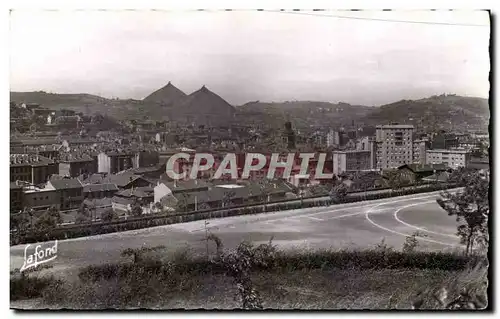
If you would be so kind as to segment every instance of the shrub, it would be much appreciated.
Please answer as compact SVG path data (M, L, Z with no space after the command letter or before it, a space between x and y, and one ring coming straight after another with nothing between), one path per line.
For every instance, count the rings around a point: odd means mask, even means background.
M114 220L118 220L118 216L116 212L111 208L103 212L101 216L101 220L105 222L109 222Z

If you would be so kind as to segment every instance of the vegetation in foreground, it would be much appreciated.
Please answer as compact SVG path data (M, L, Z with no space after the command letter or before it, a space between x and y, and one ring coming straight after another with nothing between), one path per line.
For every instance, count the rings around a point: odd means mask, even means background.
M257 246L244 241L233 251L224 250L223 244L217 236L207 233L206 241L215 242L216 255L203 258L190 256L186 251L168 256L164 246L127 249L122 252L123 263L92 266L81 269L77 280L69 281L41 275L42 267L21 273L15 271L11 273L11 301L38 298L41 303L37 308L70 308L74 309L147 308L174 309L178 308L261 309L265 308L282 309L483 309L487 307L488 263L484 254L478 254L478 249L485 251L489 245L488 219L489 215L489 201L485 194L489 194L489 177L478 174L459 173L451 177L467 185L462 192L451 194L445 191L437 202L448 214L456 217L458 224L457 233L466 248L464 252L444 253L418 252L418 239L426 235L417 233L407 237L401 251L397 251L381 242L373 250L359 251L299 251L292 253L278 250L271 242Z
M124 263L91 266L80 269L78 280L71 281L56 279L37 270L27 273L11 275L11 301L38 298L37 308L99 309L127 308L177 309L181 308L254 309L476 309L484 309L487 305L487 263L483 256L457 253L437 253L419 252L414 249L418 244L410 237L404 251L397 251L381 243L373 249L364 251L340 251L326 250L310 252L301 251L285 252L278 250L271 242L256 246L244 241L233 251L224 250L222 243L215 235L209 237L217 247L217 253L213 256L193 257L186 251L178 251L169 255L163 246L136 250L128 249L123 252Z

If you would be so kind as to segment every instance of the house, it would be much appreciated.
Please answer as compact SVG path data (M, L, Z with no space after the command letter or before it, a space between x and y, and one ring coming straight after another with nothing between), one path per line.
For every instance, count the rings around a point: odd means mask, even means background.
M84 198L87 199L95 199L110 198L114 196L119 190L117 186L115 184L109 183L104 183L102 184L88 184L83 186L83 190Z
M98 143L97 141L90 139L75 137L77 138L69 137L63 140L61 144L67 151L71 148L76 147L88 146L86 147L92 146Z
M333 164L333 173L338 176L340 174L346 171L359 171L368 170L372 168L371 158L372 154L370 150L350 150L346 151L334 151L332 160Z
M151 187L136 187L138 188L123 189L125 190L118 191L115 195L115 197L120 197L130 199L134 202L138 201L142 204L140 205L145 205L153 202L154 200L154 189Z
M149 178L158 179L165 173L166 169L166 165L164 162L163 164L159 164L149 167L142 167L134 168L124 171L124 172L142 176L142 177Z
M143 168L150 167L154 166L158 164L160 159L159 154L157 151L151 150L142 150L137 153L138 160L137 158L139 168Z
M11 182L10 185L10 213L16 213L22 210L24 206L23 203L23 189L22 184L16 181L17 182Z
M127 173L123 173L119 174L115 174L107 175L103 180L103 182L115 184L118 188L123 189L135 188L140 187L145 187L150 186L150 182L146 179L138 175Z
M46 188L41 188L34 186L28 186L23 189L24 207L29 207L36 211L39 210L44 210L53 206L60 210L60 195L55 189L44 187Z
M464 149L433 149L426 151L426 163L431 164L439 164L443 163L450 167L455 169L461 167L466 167L470 160L471 155L469 151Z
M130 214L130 212L134 203L134 201L132 198L128 198L116 196L115 195L112 199L112 208L115 212L120 213Z
M35 185L42 184L46 182L52 174L58 174L58 167L54 160L35 154L10 154L10 181L14 182L19 180L28 182Z
M62 128L78 128L81 121L81 120L80 116L76 115L69 115L67 116L58 116L53 122L55 123L52 125Z
M350 174L349 179L353 182L349 185L352 190L356 190L363 191L368 189L383 188L388 187L388 180L382 175L378 172L374 171L368 172L357 172Z
M97 161L89 155L84 153L79 155L76 151L71 153L61 153L59 161L59 175L64 176L73 177L77 177L83 174L93 174L97 172Z
M121 171L127 170L131 168L138 168L138 159L135 152L129 151L108 151L106 152L102 152L98 154L98 173L107 173L114 174Z
M40 108L40 104L36 103L23 103L22 102L21 107L26 109L32 112L36 109Z
M432 175L437 172L440 173L445 171L449 168L443 164L428 164L424 165L420 164L406 164L398 167L399 176L403 179L411 183L413 183L416 181Z
M487 157L481 157L483 158L477 157L471 157L469 162L466 167L467 168L478 170L489 170L490 168L489 158Z
M83 189L83 184L76 178L72 179L64 178L62 179L53 179L48 182L45 188L48 189L54 190L57 192L59 199L60 209L63 210L75 209L79 207L84 200Z
M446 183L448 180L451 174L445 171L444 171L442 172L437 172L434 174L424 178L422 178L422 181L436 183Z

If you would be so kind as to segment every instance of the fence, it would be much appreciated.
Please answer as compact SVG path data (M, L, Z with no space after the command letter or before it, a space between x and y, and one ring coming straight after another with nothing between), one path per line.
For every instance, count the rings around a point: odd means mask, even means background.
M305 208L324 206L335 204L351 203L366 200L373 200L415 194L430 192L459 187L461 185L438 185L434 184L427 187L415 188L409 188L384 192L372 193L351 193L342 200L335 202L328 198L322 195L300 199L285 200L241 206L235 206L228 208L222 208L191 212L186 212L148 216L132 217L127 220L123 220L100 223L71 225L50 230L44 233L39 232L35 232L24 234L11 234L11 245L60 239L65 239L132 230L200 220L216 218L220 218L243 215L248 215L287 210Z

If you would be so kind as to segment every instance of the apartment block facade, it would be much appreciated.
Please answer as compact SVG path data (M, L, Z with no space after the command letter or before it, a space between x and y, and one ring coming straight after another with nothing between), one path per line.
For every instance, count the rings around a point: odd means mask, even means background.
M471 156L469 151L461 149L433 149L426 151L426 160L428 164L445 164L449 167L455 169L459 167L466 167L470 161Z
M371 152L367 150L351 150L347 151L335 151L332 153L333 169L333 173L336 175L342 174L343 172L350 171L360 171L367 170L371 169L370 158L371 160Z
M393 124L389 125L380 125L376 126L377 169L385 169L396 168L403 165L412 163L413 159L413 145L412 136L414 128L413 125L406 125Z

